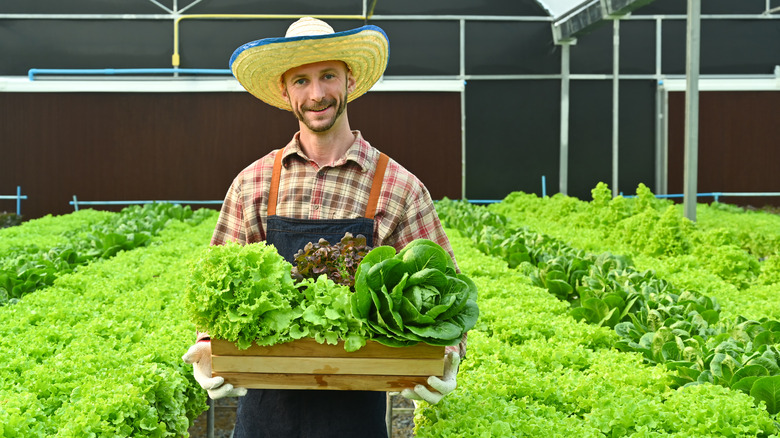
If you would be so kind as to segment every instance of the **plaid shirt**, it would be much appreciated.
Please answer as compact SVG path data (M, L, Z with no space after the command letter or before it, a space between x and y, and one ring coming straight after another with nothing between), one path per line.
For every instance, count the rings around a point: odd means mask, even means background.
M273 151L242 170L234 180L225 198L211 244L219 245L231 240L242 244L265 241L267 220L268 198L274 159L277 153L284 153L276 215L298 219L347 219L363 217L369 197L379 152L363 139L359 131L355 131L355 140L343 157L330 166L319 167L308 158L300 147L297 133L284 149ZM426 238L438 243L454 257L450 244L443 230L429 193L420 180L396 162L390 158L385 174L375 216L373 241L375 246L390 245L399 250L416 238Z
M281 176L278 191L276 215L298 219L350 219L364 216L380 152L363 139L359 131L353 131L356 139L343 157L330 166L319 167L308 158L300 147L297 133L284 149L273 151L242 170L233 181L226 195L211 242L212 245L221 245L228 241L235 241L242 244L265 241L267 220L268 200L274 160L278 152L283 154ZM425 238L440 244L455 261L453 250L443 229L428 191L419 179L391 158L386 169L374 219L373 246L390 245L399 251L414 239ZM459 346L447 347L445 351L457 351L465 357L467 337L465 333Z

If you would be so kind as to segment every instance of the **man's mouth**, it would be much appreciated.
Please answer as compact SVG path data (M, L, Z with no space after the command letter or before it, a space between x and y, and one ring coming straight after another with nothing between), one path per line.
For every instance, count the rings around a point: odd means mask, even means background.
M335 102L329 99L318 103L321 105L316 106L304 107L304 110L312 113L321 114L323 113L335 105Z

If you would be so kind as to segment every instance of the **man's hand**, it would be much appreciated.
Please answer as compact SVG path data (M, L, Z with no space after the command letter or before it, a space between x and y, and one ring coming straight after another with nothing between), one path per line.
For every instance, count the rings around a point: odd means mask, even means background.
M212 377L211 356L211 346L210 341L204 340L196 342L187 352L182 358L185 363L192 364L194 369L194 377L203 389L207 390L208 394L211 399L218 399L224 397L232 397L243 396L247 393L247 388L234 388L230 383L224 383L224 378L220 376Z
M402 390L401 395L407 399L418 400L424 400L431 404L436 404L446 395L453 391L457 385L456 378L460 360L460 356L457 352L453 351L448 353L445 359L444 374L443 379L433 375L428 378L428 384L437 391L431 391L425 385L417 384L414 389L408 388Z

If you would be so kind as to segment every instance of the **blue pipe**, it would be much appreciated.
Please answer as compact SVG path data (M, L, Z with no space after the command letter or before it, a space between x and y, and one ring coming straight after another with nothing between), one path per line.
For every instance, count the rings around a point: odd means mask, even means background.
M33 68L28 70L28 80L34 81L36 75L49 74L72 75L105 75L128 74L173 74L177 73L194 74L233 75L230 69L198 69L176 68L121 68L91 69L41 69Z
M73 200L68 203L74 206L75 211L79 211L79 205L131 205L144 204L165 203L185 205L208 204L215 205L222 204L224 200L141 200L119 201L78 201L77 196L73 194Z
M699 193L695 195L698 197L714 197L717 203L718 198L724 194L720 192L713 192L711 193ZM684 194L654 194L655 197L660 199L671 198L680 198L684 197ZM627 198L635 198L637 195L624 195L621 191L620 196Z
M16 214L21 216L21 200L25 200L28 198L27 195L21 195L21 186L17 186L16 195L0 195L0 200L16 200Z
M718 202L720 197L765 197L780 196L780 192L712 192L708 193L697 193L696 197L713 197L715 202ZM680 198L684 197L684 194L656 194L655 198ZM627 195L623 197L630 198L637 197L635 195Z

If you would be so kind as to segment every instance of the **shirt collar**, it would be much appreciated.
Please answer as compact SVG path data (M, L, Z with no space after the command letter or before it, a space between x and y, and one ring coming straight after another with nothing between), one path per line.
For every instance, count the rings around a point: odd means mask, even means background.
M362 171L366 171L370 166L372 162L372 149L370 145L362 136L360 130L352 130L355 135L355 139L353 143L348 149L345 154L334 163L334 167L338 167L343 165L350 161L355 163L360 166ZM307 161L311 161L300 147L299 138L300 132L296 132L293 138L283 150L283 162L287 161L291 155L297 155Z

